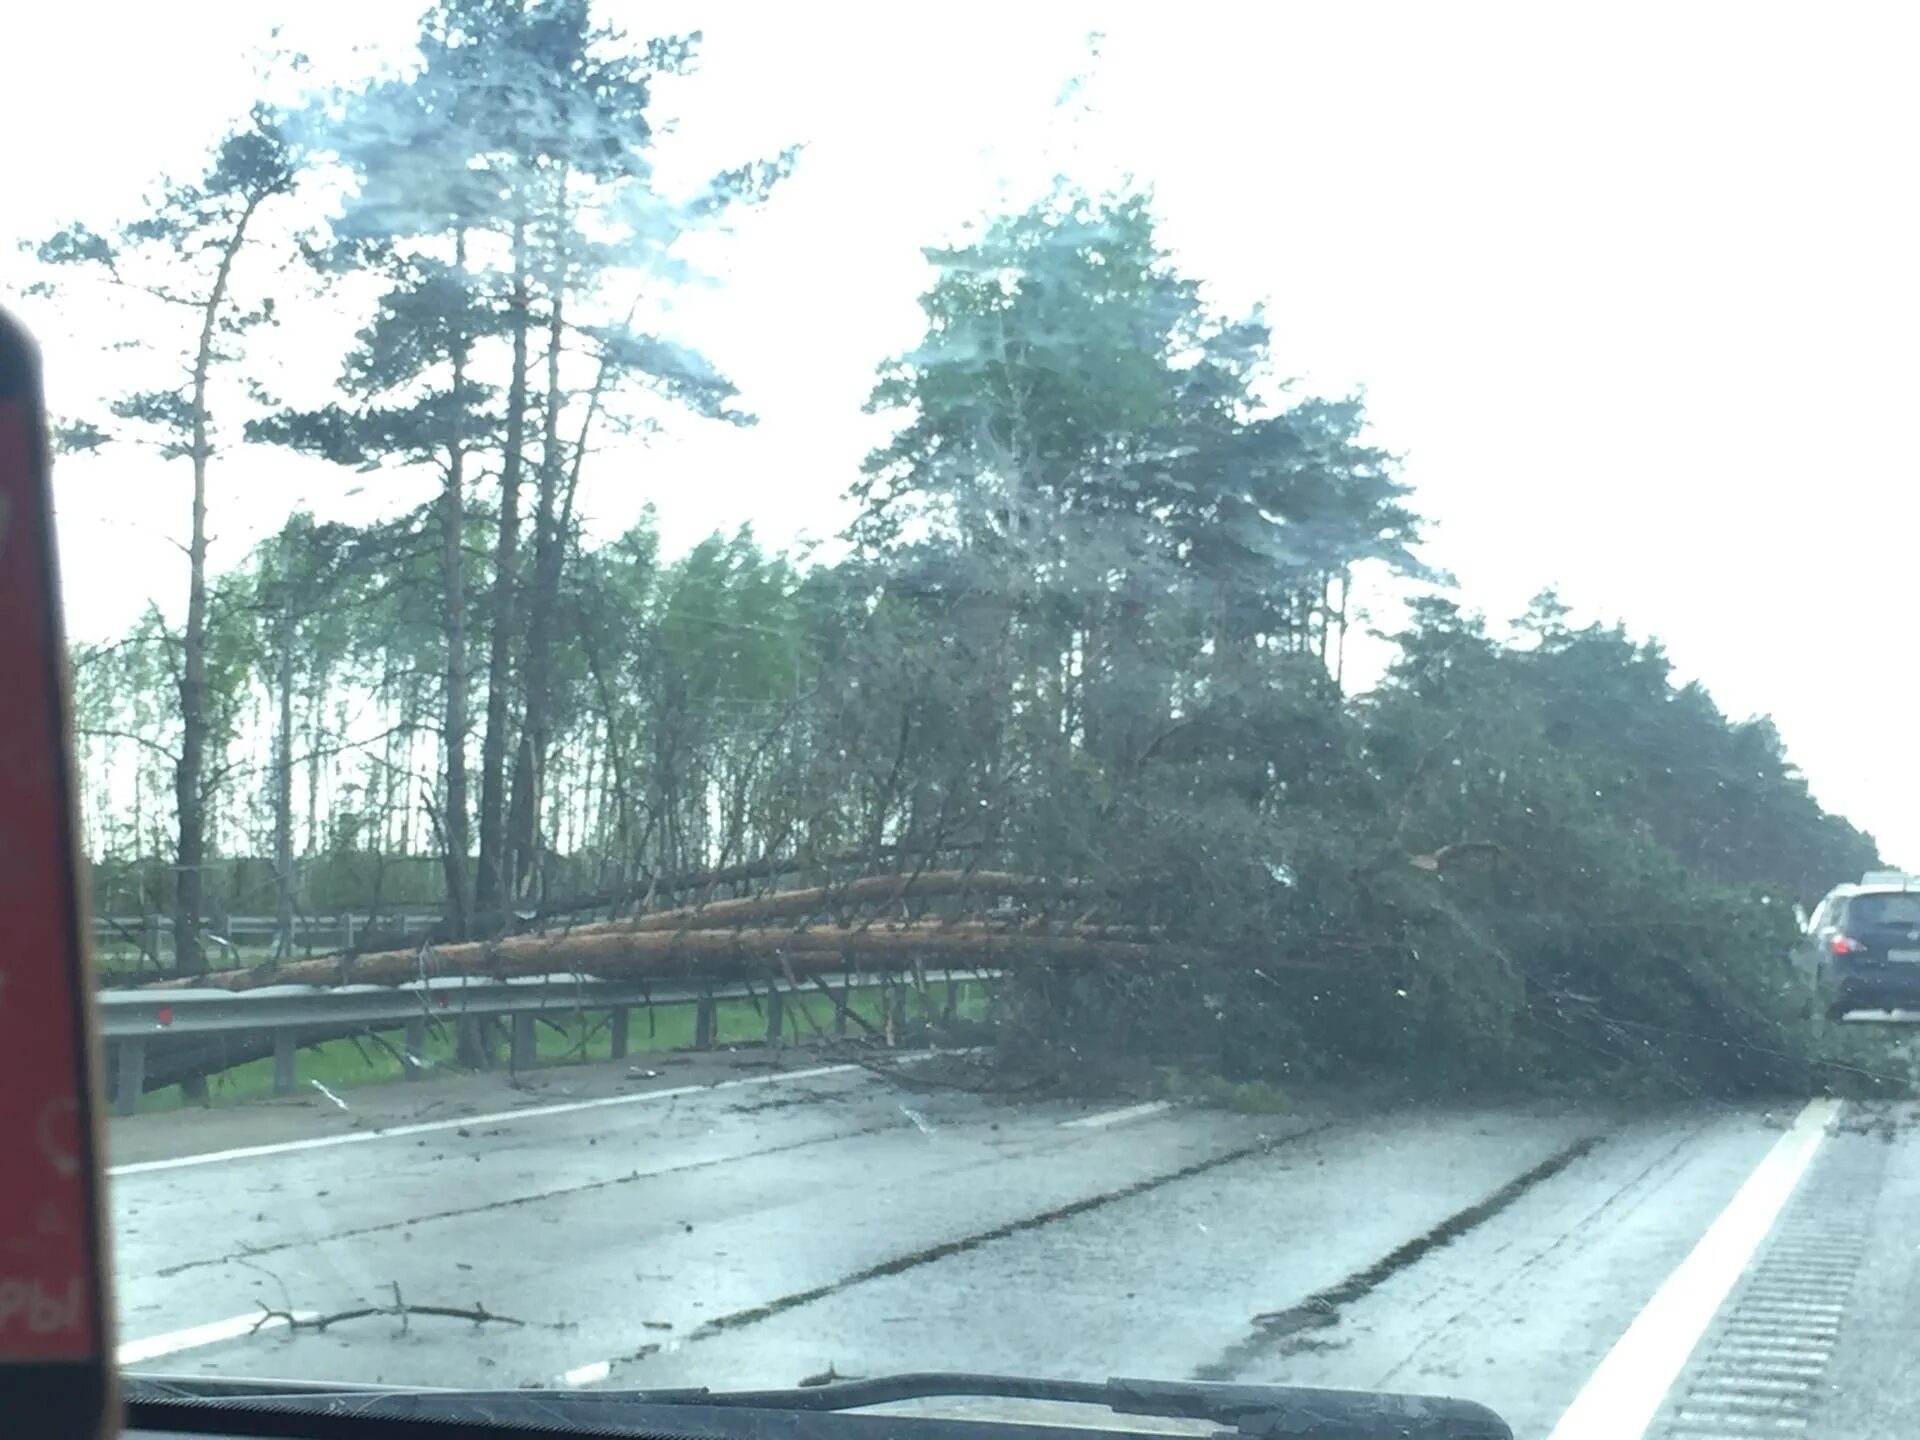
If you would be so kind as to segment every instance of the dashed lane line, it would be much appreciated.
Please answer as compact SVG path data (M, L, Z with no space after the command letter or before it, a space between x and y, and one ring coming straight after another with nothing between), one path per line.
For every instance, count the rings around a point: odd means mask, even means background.
M131 1368L171 1355L248 1336L254 1333L284 1327L288 1317L255 1312L120 1344L115 1353L120 1368ZM293 1318L304 1321L316 1318L312 1312L296 1312Z
M1163 1113L1173 1108L1171 1102L1162 1100L1143 1103L1061 1122L1060 1128L1103 1128Z
M778 1073L582 1100L336 1134L111 1166L106 1173L113 1178L174 1170L238 1160L246 1160L455 1130L464 1127L497 1126L594 1110L665 1101L738 1089L788 1083L866 1071L858 1064L838 1064Z

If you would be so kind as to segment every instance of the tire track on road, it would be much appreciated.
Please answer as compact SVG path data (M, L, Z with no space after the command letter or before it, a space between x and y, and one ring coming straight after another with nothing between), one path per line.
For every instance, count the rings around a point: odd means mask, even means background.
M982 1248L992 1243L1069 1220L1256 1157L1333 1128L1333 1120L1317 1122L1277 1136L1266 1136L1195 1162L946 1241L924 1247L861 1268L835 1280L707 1320L673 1344L676 1349L754 1325L870 1282L896 1275ZM641 1361L663 1349L663 1342L649 1342L609 1360L594 1362L567 1372L561 1383L584 1384L602 1381L621 1366Z
M1530 1278L1538 1270L1551 1264L1556 1256L1571 1243L1590 1238L1604 1220L1667 1167L1678 1173L1690 1148L1698 1143L1709 1122L1705 1119L1688 1130L1594 1206L1563 1226L1551 1241L1533 1253L1492 1285L1486 1296L1495 1295ZM1470 1307L1454 1311L1432 1327L1401 1359L1380 1376L1374 1388L1389 1389L1404 1372L1416 1364L1431 1345L1482 1314L1487 1301L1483 1296Z
M1282 1310L1254 1316L1251 1332L1212 1362L1194 1369L1191 1378L1207 1381L1228 1381L1288 1338L1303 1331L1337 1325L1342 1311L1433 1251L1466 1234L1511 1205L1530 1190L1555 1175L1597 1147L1604 1137L1595 1134L1573 1141L1479 1201L1452 1214L1418 1236L1393 1249L1368 1266Z

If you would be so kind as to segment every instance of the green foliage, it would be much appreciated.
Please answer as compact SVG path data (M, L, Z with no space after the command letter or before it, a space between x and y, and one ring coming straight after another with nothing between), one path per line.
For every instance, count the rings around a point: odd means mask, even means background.
M1067 195L989 228L975 246L940 253L923 348L884 369L874 404L904 416L897 438L869 461L857 531L887 597L948 646L947 668L923 682L959 718L992 696L988 712L943 737L952 793L972 791L979 823L1010 864L1096 878L1114 893L1102 918L1179 937L1210 959L1099 985L1039 983L1023 1013L1026 1032L1053 1032L1072 1057L1183 1053L1234 1083L1339 1073L1418 1075L1427 1084L1649 1084L1712 1092L1817 1083L1820 1057L1784 966L1790 905L1874 863L1873 843L1817 808L1765 722L1730 724L1697 686L1675 686L1663 653L1609 628L1570 629L1556 600L1544 596L1505 641L1443 599L1419 602L1381 692L1349 702L1337 685L1347 583L1363 566L1422 577L1416 521L1389 457L1367 443L1359 402L1304 399L1270 409L1262 327L1216 319L1155 245L1148 205Z
M55 452L62 455L85 453L99 449L111 442L111 436L97 425L83 419L58 422L53 427L52 442Z

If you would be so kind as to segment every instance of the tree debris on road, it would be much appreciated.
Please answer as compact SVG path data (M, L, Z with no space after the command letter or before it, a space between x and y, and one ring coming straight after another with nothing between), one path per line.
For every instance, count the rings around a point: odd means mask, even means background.
M499 1324L526 1328L528 1321L494 1312L478 1301L468 1307L410 1303L405 1301L398 1282L390 1282L394 1298L391 1304L361 1306L328 1314L305 1315L261 1305L262 1312L250 1333L256 1334L269 1325L284 1325L290 1331L308 1330L323 1332L332 1326L350 1321L389 1315L400 1320L402 1333L406 1333L412 1316L470 1321L477 1327L484 1324Z

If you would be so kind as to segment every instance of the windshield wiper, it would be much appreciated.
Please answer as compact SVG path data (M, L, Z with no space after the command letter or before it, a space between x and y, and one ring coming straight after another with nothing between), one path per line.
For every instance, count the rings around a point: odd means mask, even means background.
M1511 1430L1494 1412L1472 1402L1430 1396L1271 1385L1115 1378L1099 1383L958 1372L915 1372L797 1389L721 1392L700 1390L611 1392L639 1402L840 1412L909 1400L948 1397L1001 1398L1101 1406L1119 1414L1198 1420L1232 1426L1247 1436L1380 1437L1444 1437L1448 1440L1511 1440Z
M507 1423L574 1423L618 1427L671 1426L676 1418L720 1426L729 1412L825 1415L914 1400L945 1398L991 1398L1099 1406L1117 1414L1201 1421L1251 1440L1313 1437L1317 1440L1512 1440L1512 1431L1494 1412L1473 1402L1431 1396L1271 1385L1125 1379L1091 1382L955 1372L923 1372L789 1389L716 1391L700 1388L649 1390L508 1391L410 1390L198 1378L127 1377L129 1404L151 1403L177 1424L180 1405L227 1401L322 1407L334 1414L447 1417L450 1412ZM1001 1421L926 1416L964 1425L975 1434L1001 1429ZM920 1416L890 1416L891 1433L899 1434L899 1422L925 1423ZM843 1421L880 1421L882 1417L842 1416Z

